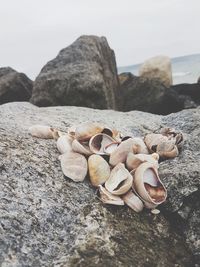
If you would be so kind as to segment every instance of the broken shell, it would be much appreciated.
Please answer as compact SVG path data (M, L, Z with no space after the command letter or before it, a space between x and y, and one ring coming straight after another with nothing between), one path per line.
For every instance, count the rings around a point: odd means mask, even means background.
M134 140L131 138L128 139L120 143L119 145L110 155L109 163L113 166L117 165L119 163L124 163L126 160L127 156L129 152L133 152L132 150L133 148Z
M64 153L72 151L72 138L67 135L63 135L59 137L57 141L57 148L61 154L65 154Z
M108 146L109 145L115 143L115 140L107 134L100 133L95 135L90 139L89 143L89 147L92 152L96 154L103 155L107 154L106 153L105 150Z
M79 142L78 140L74 139L72 143L72 147L73 151L74 151L87 156L90 156L92 153L90 150L89 146L88 146L84 144Z
M156 152L157 152L157 145L163 142L169 141L167 137L162 135L163 134L157 134L151 133L153 134L147 134L144 139L144 141L146 145L151 153Z
M131 188L133 179L132 175L131 175L122 163L118 163L112 170L109 178L105 183L105 188L111 193L115 195L121 195L126 193Z
M100 199L103 203L107 204L118 205L124 205L124 201L118 196L113 195L108 191L101 185L99 185L99 189Z
M138 196L137 196L131 191L128 192L128 193L123 196L123 199L125 203L126 204L132 209L137 212L141 212L142 211L144 206L143 203Z
M77 127L75 131L75 138L80 141L87 141L93 136L97 134L102 132L104 128L101 124L97 123L94 123L86 122Z
M167 194L166 188L165 188L158 175L158 174L157 170L153 164L146 162L140 165L136 170L134 176L133 182L133 186L135 190L143 200L150 203L157 204L157 205L162 203L166 200Z
M106 146L105 146L104 150L105 154L109 155L113 152L114 152L117 147L118 147L119 143L118 142L114 142L112 143L111 143Z
M68 129L67 133L70 137L74 139L75 137L76 126L74 125L72 126Z
M142 139L137 137L133 137L135 138L132 138L134 142L133 143L133 150L134 154L149 154L149 153L148 149L146 145Z
M53 128L49 127L50 126L38 125L34 125L29 128L29 131L32 136L44 139L53 139Z
M68 134L57 129L51 128L53 137L54 140L58 140L58 138L64 135L66 135Z
M165 141L167 142L163 142L157 145L157 147L156 151L159 155L160 157L164 159L165 158L173 158L179 155L179 152L177 146L173 143L169 141Z
M130 152L129 153L127 157L126 164L126 165L129 170L131 170L135 169L141 164L144 162L148 162L153 164L157 169L158 167L158 163L159 155L156 153L150 154L152 155L140 154L136 154L136 155Z
M88 160L88 166L89 170L90 180L93 186L97 187L98 186L105 183L108 178L109 178L110 174L110 167L108 163L102 157L98 155L91 155Z
M160 213L160 210L156 209L152 209L151 212L152 214L157 215Z
M87 162L86 158L82 155L74 152L66 152L66 153L61 155L59 158L61 162L61 167L63 172L65 176L71 179L75 182L80 182L84 180L87 174Z

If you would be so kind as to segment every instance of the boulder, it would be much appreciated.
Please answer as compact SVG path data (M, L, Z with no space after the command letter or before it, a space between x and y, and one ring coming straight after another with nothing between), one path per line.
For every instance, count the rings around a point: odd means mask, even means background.
M0 132L1 136L0 143L1 160L0 165L0 196L1 200L0 211L0 266L89 266L191 266L198 265L200 258L200 238L199 225L200 215L199 210L200 180L199 155L200 145L199 137L200 133L200 109L186 110L166 116L161 116L135 111L126 113L104 110L95 110L78 107L59 107L39 108L29 103L11 103L0 106ZM102 122L121 130L125 134L136 136L143 136L148 133L159 130L163 126L174 127L184 133L185 142L178 158L161 162L159 170L160 176L167 188L169 196L165 205L160 207L161 213L156 216L147 211L138 214L124 206L118 207L103 205L96 196L95 189L90 186L88 179L81 183L73 182L63 176L58 158L59 154L54 140L44 140L31 137L28 133L28 129L31 125L40 124L54 126L65 131L73 124L78 124L91 120Z
M200 83L200 76L197 81L197 83Z
M0 68L0 104L3 104L8 102L21 101L27 101L30 99L32 92L32 82L25 74L21 73L20 73L9 67L3 67L5 68Z
M178 95L175 91L167 89L159 80L153 79L149 79L141 77L137 77L130 73L123 73L119 75L120 85L120 91L122 98L122 110L125 111L138 110L152 113L157 114L167 114L181 110L183 107L182 101L178 99Z
M34 84L33 93L31 100L32 103L39 106L56 106L60 105L81 106L103 109L118 109L119 93L119 83L117 73L116 63L114 51L111 50L105 37L89 36L80 36L73 44L62 50L60 52L56 58L50 61L43 67Z
M139 70L139 76L150 79L155 79L159 80L162 84L168 88L172 85L172 78L171 61L169 57L165 56L158 56L154 57L145 61L141 66Z

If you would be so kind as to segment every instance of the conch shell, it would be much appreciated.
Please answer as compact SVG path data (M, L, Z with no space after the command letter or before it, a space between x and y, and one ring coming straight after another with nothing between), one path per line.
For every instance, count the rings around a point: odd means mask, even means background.
M71 179L75 182L82 182L85 178L87 174L87 162L86 158L82 155L74 152L68 152L66 153L61 155L59 158L61 162L61 167L63 172L65 176Z
M166 200L167 194L166 188L165 188L158 175L158 174L157 170L153 164L146 162L140 165L136 170L134 175L133 184L133 188L142 199L146 202L147 202L158 205L162 203Z
M105 183L105 187L108 191L114 195L122 195L126 193L132 186L133 177L132 176L125 167L124 164L120 163L118 163L112 170L109 178Z
M37 137L43 139L52 139L54 138L53 131L54 133L54 128L48 126L40 125L34 125L29 128L29 131L32 136Z
M88 160L88 166L89 170L90 180L93 186L97 187L98 186L105 183L108 179L110 175L110 167L106 160L102 159L104 158L98 155L91 155Z
M122 199L118 196L113 195L108 191L101 185L99 185L99 189L100 199L103 203L107 204L118 205L124 205L124 203L123 199Z
M109 145L114 143L116 142L113 138L106 134L100 133L95 135L90 139L89 144L90 149L93 153L101 155L105 155L106 154L105 150Z
M81 141L79 141L75 139L74 139L72 143L72 147L73 151L74 151L87 156L90 156L92 153L88 145L85 144L80 142Z
M64 153L72 151L72 141L71 137L70 137L67 135L63 135L59 137L57 141L57 148L61 154L65 154Z
M137 212L141 212L143 209L144 205L143 203L138 196L137 196L131 191L130 191L124 195L123 198L123 199L125 203L126 204L132 209Z
M158 165L159 155L157 153L149 154L151 155L141 154L136 154L136 155L130 152L129 153L127 157L126 164L126 165L129 170L135 170L138 166L144 162L148 162L152 164L157 168L159 167Z

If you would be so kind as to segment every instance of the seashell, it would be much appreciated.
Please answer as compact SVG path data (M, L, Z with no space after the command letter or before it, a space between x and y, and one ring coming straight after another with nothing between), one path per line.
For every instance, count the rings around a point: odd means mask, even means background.
M132 175L131 175L122 163L118 163L112 170L109 178L105 183L105 188L111 193L115 195L121 195L126 193L131 188L133 179Z
M80 182L84 180L87 174L87 162L86 158L82 155L74 152L67 152L64 154L62 154L59 158L61 162L61 167L63 172L65 176L71 179L75 182Z
M75 137L76 126L74 125L72 126L68 129L67 133L70 137L74 139Z
M148 149L146 145L142 139L137 137L133 137L135 138L131 138L134 140L133 145L133 150L134 154L149 154L149 153Z
M136 154L136 155L130 152L129 153L127 157L126 164L126 165L129 170L133 170L137 168L138 166L144 162L148 162L152 164L157 168L159 167L158 163L159 155L156 153L150 154L152 155L140 154Z
M157 145L163 142L169 141L167 137L162 135L163 134L157 134L151 133L153 134L147 134L144 139L144 141L147 147L151 153L156 152L157 152Z
M48 126L40 125L34 125L29 128L29 132L32 136L44 139L53 139L53 133L54 129Z
M61 154L65 154L64 153L72 151L72 138L67 135L63 135L59 137L57 141L57 148Z
M116 140L114 141L121 142L121 136L120 132L119 132L115 129L110 129L112 128L105 127L102 131L101 133L107 134L108 135L114 139Z
M95 135L90 139L89 143L89 147L92 152L96 154L103 155L105 155L106 154L105 149L106 149L108 145L112 144L116 141L113 138L108 135L101 133Z
M133 152L132 150L133 148L134 140L131 138L128 139L120 143L119 145L110 155L109 163L113 166L116 166L119 162L123 163L127 160L126 159L129 152Z
M101 185L99 185L99 189L100 199L103 203L107 204L118 205L124 205L124 203L123 199L122 199L118 196L113 195L108 191Z
M156 209L152 209L151 212L152 214L157 215L160 213L160 210Z
M72 143L72 150L81 154L88 156L90 156L92 153L89 147L89 146L86 145L82 143L75 139L74 139Z
M152 203L157 205L162 203L166 200L167 194L166 188L164 186L159 178L157 170L153 164L146 162L140 165L136 170L134 176L133 183L133 187L140 197L146 202Z
M160 157L164 159L167 158L173 158L179 155L179 152L177 146L173 143L169 141L165 141L167 142L163 142L157 145L157 147L156 151L159 155Z
M97 187L98 186L105 183L108 178L109 178L110 174L110 167L106 160L104 160L104 158L98 155L91 155L88 160L88 166L89 170L90 180L93 186Z
M86 122L86 123L79 125L81 126L76 127L75 134L75 138L80 141L87 141L93 136L97 134L102 132L104 128L101 124L97 123Z
M104 150L105 154L109 155L114 152L117 147L118 147L119 143L118 142L115 142L111 143L106 146L105 146Z
M131 191L130 191L124 195L123 198L123 199L125 203L126 204L135 211L137 212L141 212L142 211L144 206L143 203L138 196L137 196Z
M53 139L56 140L58 140L58 138L64 135L66 135L68 134L57 129L51 128L52 130Z

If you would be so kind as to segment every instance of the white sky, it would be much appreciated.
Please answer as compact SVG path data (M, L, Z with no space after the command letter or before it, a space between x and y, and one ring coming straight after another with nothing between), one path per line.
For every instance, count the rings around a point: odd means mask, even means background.
M121 1L117 0L0 0L0 67L6 66L10 66L19 71L25 72L29 77L34 78L40 71L44 64L55 57L61 49L69 45L82 34L91 34L101 36L106 36L111 47L115 52L118 66L130 65L141 62L150 57L160 54L164 54L172 57L196 53L200 53L200 0L125 0Z

